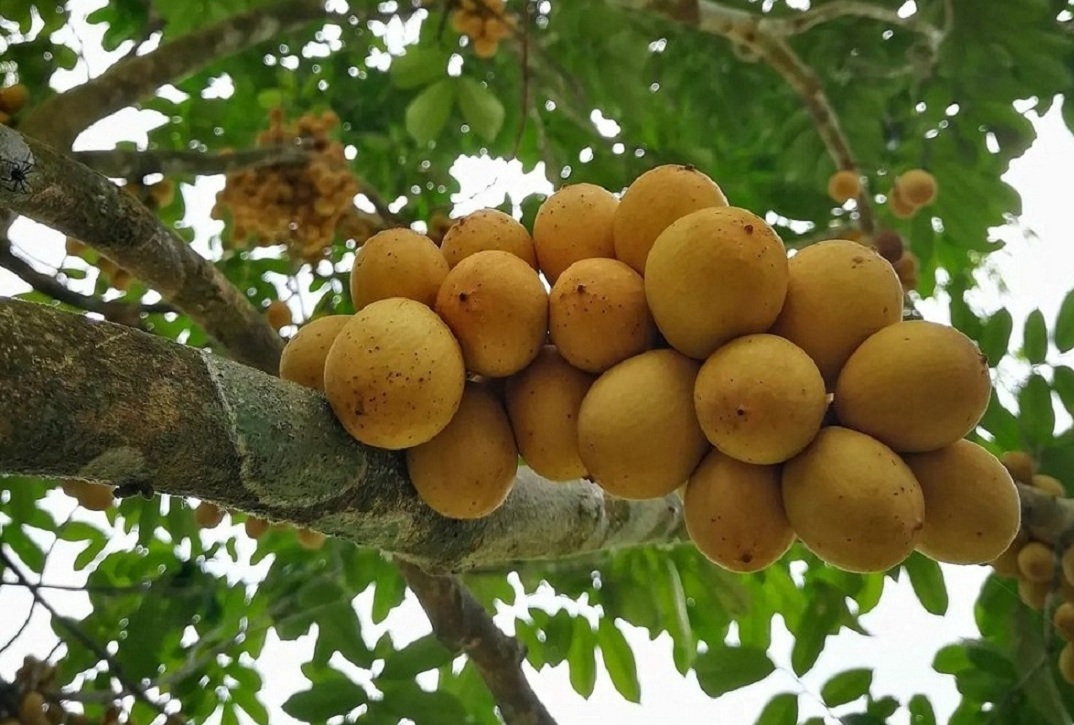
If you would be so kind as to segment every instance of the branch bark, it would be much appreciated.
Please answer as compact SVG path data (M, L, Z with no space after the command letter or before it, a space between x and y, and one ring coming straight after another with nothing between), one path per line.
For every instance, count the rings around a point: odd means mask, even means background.
M555 721L530 686L522 670L525 653L518 640L505 634L495 625L482 606L455 576L430 575L411 563L400 562L399 567L410 588L430 618L435 635L451 652L467 654L479 672L499 706L506 725L555 725Z
M192 317L239 361L272 373L276 371L283 344L274 328L210 262L199 256L149 210L102 175L9 128L0 125L0 159L8 164L23 163L28 169L24 184L0 183L0 205L89 244L157 290L165 298Z
M198 31L179 37L142 56L130 56L118 62L98 77L55 96L30 109L22 120L22 127L56 148L68 149L81 132L97 121L150 96L162 85L183 78L220 59L240 52L326 15L323 0L283 0L229 18Z
M426 569L444 571L505 564L519 559L556 558L609 548L672 540L682 535L681 508L677 495L654 501L629 501L607 497L589 482L551 483L522 468L507 503L493 515L477 521L454 521L439 516L421 502L406 476L401 454L361 446L343 431L322 395L207 353L127 328L16 300L0 302L0 473L62 478L77 477L114 484L147 482L163 493L198 497L277 521L287 521L404 556Z

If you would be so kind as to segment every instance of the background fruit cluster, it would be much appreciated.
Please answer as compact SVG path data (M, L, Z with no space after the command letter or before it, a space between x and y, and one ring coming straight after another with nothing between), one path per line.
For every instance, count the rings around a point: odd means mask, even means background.
M463 519L487 516L505 502L521 460L552 482L586 478L612 496L634 499L660 498L680 489L688 535L709 559L734 571L756 571L779 559L797 538L828 563L853 572L880 571L898 564L916 549L942 562L985 563L1002 554L1020 529L1018 491L1004 466L984 448L965 439L983 415L991 393L987 362L969 339L946 325L902 319L904 284L888 259L869 245L846 239L825 240L789 255L777 233L760 215L732 206L714 181L690 166L664 165L640 175L621 196L585 182L564 187L542 203L531 233L512 217L489 208L466 216L447 229L440 244L407 228L372 235L356 257L349 285L357 314L321 317L302 327L283 352L281 377L324 392L338 420L354 438L368 445L405 451L409 475L422 500L444 516Z

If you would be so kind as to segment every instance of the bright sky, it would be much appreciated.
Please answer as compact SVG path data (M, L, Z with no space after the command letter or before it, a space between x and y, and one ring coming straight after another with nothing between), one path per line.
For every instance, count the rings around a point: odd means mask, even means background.
M832 639L814 670L799 683L789 669L791 638L778 622L770 654L780 669L766 681L713 701L702 693L692 675L681 678L672 666L670 644L665 635L651 643L643 631L624 626L638 663L644 702L639 706L622 701L601 667L594 694L588 701L573 693L566 665L528 673L536 690L561 723L615 722L624 725L647 725L655 720L681 723L752 722L769 698L780 691L804 692L800 702L802 717L827 714L815 694L832 674L855 667L876 667L873 695L893 694L904 702L918 691L930 696L943 722L959 700L952 681L931 672L932 656L942 645L976 633L971 611L986 570L981 567L945 567L952 606L946 618L926 614L905 582L889 586L879 607L862 620L871 637L846 632ZM1074 168L1074 139L1065 128L1057 105L1046 117L1034 120L1040 138L1021 160L1016 161L1005 178L1021 192L1025 208L1019 226L994 230L1010 246L991 259L1002 274L1006 292L987 282L973 302L989 312L1005 305L1016 319L1012 346L1021 340L1021 321L1038 306L1050 323L1072 281L1069 214L1070 169ZM539 173L522 179L518 166L479 160L462 160L453 168L463 187L457 198L459 212L501 203L508 188L516 204L525 194L551 189ZM312 637L281 645L271 636L262 661L266 677L262 698L280 722L290 722L277 708L293 691L305 688L297 665L312 653ZM428 622L411 597L382 626L373 625L367 616L372 593L366 592L354 602L371 645L386 626L400 645L428 632ZM145 131L157 122L155 115L126 111L94 127L79 139L78 148L107 148L119 140L146 141ZM48 272L59 266L64 257L62 236L23 219L12 232L18 250ZM220 179L206 179L195 188L187 187L188 221L198 233L195 247L206 253L210 236L221 228L207 216ZM40 614L19 647L0 655L0 673L12 674L25 653L45 654L55 641ZM0 642L6 641L20 621L27 602L25 594L6 586L0 594L0 612L17 614L0 618ZM60 82L66 86L100 73L110 61L105 54L91 53L85 63ZM46 578L55 581L69 577L70 556L55 556ZM58 593L50 599L77 616L86 603L77 595ZM0 269L0 294L13 294L28 289L25 284ZM946 322L946 304L926 300L919 306L929 319ZM496 621L510 632L516 611L504 606ZM1026 370L1014 362L1003 369L1003 381L1014 381ZM541 594L535 600L548 608L577 605ZM91 49L99 42L92 31L79 23L81 40ZM65 516L72 504L58 492L52 495L59 515ZM256 579L259 570L239 568L229 574ZM364 682L370 677L344 664L340 667ZM102 514L85 514L87 520L105 524ZM78 3L83 8L101 4L100 0ZM494 175L499 182L490 188L487 179ZM235 535L234 531L215 531L212 535ZM908 722L904 714L892 722Z

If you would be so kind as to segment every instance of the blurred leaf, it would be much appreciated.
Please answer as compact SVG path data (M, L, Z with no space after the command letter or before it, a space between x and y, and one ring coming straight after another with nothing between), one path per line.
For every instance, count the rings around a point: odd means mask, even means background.
M1046 358L1048 342L1047 329L1043 314L1040 310L1036 309L1028 315L1025 323L1023 349L1027 359L1032 364L1042 364Z
M846 671L835 675L824 684L821 690L821 696L825 704L829 707L837 707L851 702L868 694L872 684L873 676L873 670L865 668L859 668Z
M910 725L936 725L936 720L934 710L928 697L920 694L915 694L909 701L908 706L910 717Z
M640 703L640 688L634 656L630 646L621 632L609 618L601 618L598 627L597 636L605 666L616 689L627 701Z
M1055 417L1052 405L1051 390L1047 382L1040 374L1034 373L1026 382L1018 394L1019 418L1021 425L1030 441L1036 445L1041 446L1049 444L1052 440L1055 422Z
M587 699L592 693L595 685L596 675L596 666L595 657L596 639L589 624L584 618L579 616L572 619L572 633L567 658L570 682L575 691Z
M1053 387L1068 413L1074 415L1074 369L1063 365L1054 366L1053 373Z
M493 140L502 128L505 116L505 110L502 102L490 89L472 78L463 76L460 80L458 92L458 101L464 118L479 136L488 141Z
M406 110L405 121L407 132L420 144L426 144L438 138L451 115L456 95L457 84L450 79L445 79L428 86L411 101Z
M410 89L426 85L445 75L448 58L447 54L440 49L420 46L410 46L404 55L394 58L389 69L389 74L394 85L402 89Z
M768 702L754 725L798 725L798 695L791 693L782 693L775 696Z
M694 667L699 684L704 692L711 697L715 698L734 690L763 680L775 670L774 666L765 651L749 648L722 646L716 646L699 655Z
M942 615L946 613L949 601L942 571L938 563L920 553L915 551L904 561L904 566L908 573L911 585L922 606L931 614Z
M988 318L985 323L978 342L981 351L989 361L990 366L995 367L1008 353L1010 338L1013 328L1013 321L1010 313L1006 308L1002 308Z
M379 677L385 679L411 679L420 673L436 668L453 660L456 656L445 648L432 633L416 640L386 659L383 669Z
M337 673L331 675L313 684L311 688L294 694L284 702L282 708L290 716L304 722L317 723L323 722L332 717L345 714L367 702L367 695L363 688Z
M1053 331L1054 342L1061 353L1065 353L1074 348L1074 288L1064 298L1060 306ZM1074 103L1066 102L1066 107L1074 107Z

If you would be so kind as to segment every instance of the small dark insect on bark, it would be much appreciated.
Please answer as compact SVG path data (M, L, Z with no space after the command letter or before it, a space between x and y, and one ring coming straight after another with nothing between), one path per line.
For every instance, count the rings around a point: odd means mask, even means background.
M151 499L155 496L155 491L150 481L141 479L121 483L114 490L114 495L118 498L124 498L139 495L146 499Z
M28 182L28 178L34 167L32 152L27 152L27 156L22 161L14 161L7 159L0 159L0 183L8 192L29 193L30 188Z

